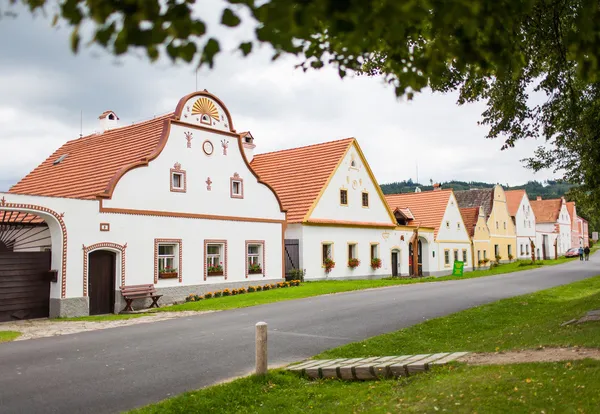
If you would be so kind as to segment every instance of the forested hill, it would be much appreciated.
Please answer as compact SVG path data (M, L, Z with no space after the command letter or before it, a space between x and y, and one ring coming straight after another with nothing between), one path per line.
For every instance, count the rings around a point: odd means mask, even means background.
M555 180L549 180L544 182L534 181L530 181L524 185L511 187L503 184L504 190L525 189L530 199L535 199L538 195L545 199L562 197L570 189L574 186L563 181ZM381 184L381 188L384 194L392 194L412 192L418 187L423 191L433 190L431 181L428 186L417 183L415 183L410 178L409 180L385 184ZM453 180L448 182L441 183L442 188L451 188L456 191L467 190L477 188L489 188L494 186L494 184L482 182L471 182L457 181Z

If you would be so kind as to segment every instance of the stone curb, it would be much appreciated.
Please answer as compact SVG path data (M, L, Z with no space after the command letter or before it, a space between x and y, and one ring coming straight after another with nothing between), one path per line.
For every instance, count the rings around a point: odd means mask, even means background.
M429 370L431 366L440 366L464 357L469 352L456 352L452 353L442 353L362 358L344 358L329 360L309 360L286 368L290 371L299 373L313 379L322 378L336 378L346 380L371 380L385 378L394 378L411 375Z

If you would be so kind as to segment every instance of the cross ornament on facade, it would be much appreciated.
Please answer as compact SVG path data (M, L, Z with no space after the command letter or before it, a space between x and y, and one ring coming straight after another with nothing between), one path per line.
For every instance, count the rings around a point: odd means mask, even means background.
M207 190L210 191L211 191L211 186L212 182L209 176L206 181L207 186Z

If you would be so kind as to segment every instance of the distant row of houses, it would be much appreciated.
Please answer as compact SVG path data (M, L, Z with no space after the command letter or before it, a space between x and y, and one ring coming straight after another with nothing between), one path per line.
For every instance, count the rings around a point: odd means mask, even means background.
M304 269L308 280L449 274L455 261L463 261L467 269L488 265L488 261L530 257L547 258L563 254L570 247L588 245L586 221L577 216L574 203L557 200L529 200L524 191L504 191L502 187L456 192L436 186L434 191L384 195L356 139L352 138L258 155L253 134L234 130L232 116L222 101L204 90L181 98L173 113L132 125L120 126L115 112L107 111L100 115L101 131L66 143L0 198L0 320L46 316L74 316L119 311L124 305L118 288L134 285L154 286L163 296L162 303L182 300L187 294L280 281L285 274Z

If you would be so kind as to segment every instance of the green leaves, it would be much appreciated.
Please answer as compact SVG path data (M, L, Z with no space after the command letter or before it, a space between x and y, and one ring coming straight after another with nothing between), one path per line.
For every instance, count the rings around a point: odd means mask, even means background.
M223 13L221 21L221 25L222 24L229 27L235 27L239 25L241 21L239 17L230 9L226 8Z

